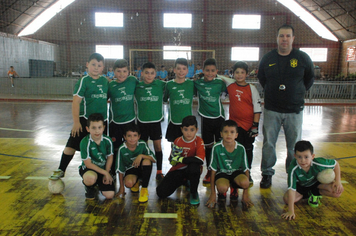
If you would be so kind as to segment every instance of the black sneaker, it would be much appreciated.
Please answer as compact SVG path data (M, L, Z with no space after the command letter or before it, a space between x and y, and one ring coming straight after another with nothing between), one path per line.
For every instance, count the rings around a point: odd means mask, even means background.
M218 201L226 201L226 193L223 194L219 193L218 194Z
M94 186L85 186L85 188L86 194L85 192L86 199L91 200L95 199L96 190Z
M262 179L260 183L260 188L269 188L271 186L272 182L272 176L270 175L262 175L263 178Z

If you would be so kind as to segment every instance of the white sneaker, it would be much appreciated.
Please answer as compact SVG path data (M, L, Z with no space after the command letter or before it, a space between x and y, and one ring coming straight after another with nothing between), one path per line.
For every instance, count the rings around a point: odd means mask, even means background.
M64 176L64 171L63 171L59 169L55 171L54 170L53 174L48 178L52 180L57 180L57 179L65 177Z

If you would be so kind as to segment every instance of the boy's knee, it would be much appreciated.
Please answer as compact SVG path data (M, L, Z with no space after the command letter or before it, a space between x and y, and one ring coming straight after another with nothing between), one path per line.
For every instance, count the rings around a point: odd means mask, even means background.
M146 159L145 158L142 162L142 165L145 166L151 166L152 164L152 162L150 160Z
M228 187L226 186L218 186L217 184L216 188L217 186L217 190L218 192L223 194L227 192L228 191Z
M200 176L200 166L202 165L195 163L190 163L187 168L189 173L192 174L199 174Z
M115 192L113 191L103 191L102 193L105 197L107 199L113 199L115 194Z
M156 187L156 193L159 198L167 198L168 197L166 193L164 193L164 188L163 187L159 185L160 186Z

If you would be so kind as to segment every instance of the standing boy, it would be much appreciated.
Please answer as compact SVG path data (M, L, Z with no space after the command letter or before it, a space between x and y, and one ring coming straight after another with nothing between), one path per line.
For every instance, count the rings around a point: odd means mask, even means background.
M83 183L86 191L85 195L88 200L94 199L96 190L94 186L98 185L101 194L107 199L112 199L115 194L115 188L112 177L109 173L113 162L113 146L110 138L103 134L105 127L103 116L99 113L94 113L89 116L86 130L90 134L83 138L80 144L81 155L82 163L79 167L79 174L83 179Z
M246 82L246 78L248 74L248 65L244 62L240 61L235 63L232 69L234 80L226 78L224 78L228 85L227 90L229 94L230 103L229 110L229 119L234 120L238 125L238 134L237 141L244 146L246 151L248 162L248 166L251 171L253 156L253 144L257 135L258 137L258 131L260 116L262 111L261 108L261 100L258 91L255 86ZM249 178L251 185L253 181L250 174Z
M181 126L183 118L187 116L192 115L192 106L194 91L194 82L186 77L188 70L188 63L187 59L183 58L176 59L174 67L175 79L168 81L166 87L163 102L167 102L169 98L169 121L166 134L166 139L170 142L174 142L177 137L182 137Z
M73 126L65 148L63 152L58 170L54 171L50 179L56 179L64 177L65 172L76 151L80 151L80 142L88 133L84 127L86 126L89 115L93 113L101 113L105 121L107 118L107 103L108 81L105 77L102 76L102 72L104 68L104 59L102 55L94 52L90 57L86 65L88 69L88 75L81 78L76 84L74 89L72 107Z
M208 202L205 204L209 207L214 207L216 202L216 195L215 184L218 191L218 196L219 200L226 200L226 193L230 187L231 188L230 195L230 200L236 201L238 197L238 188L243 188L243 194L241 202L248 207L253 205L248 195L249 183L249 169L247 163L247 158L245 148L235 140L238 135L238 128L236 122L232 120L228 120L223 122L221 129L221 134L222 140L213 146L212 154L212 158L210 166L211 172L211 193Z
M157 163L157 167L156 180L160 180L163 178L162 169L162 163L163 157L161 144L162 134L161 126L161 122L163 118L163 95L165 86L165 82L160 80L155 80L156 74L156 68L154 64L150 62L143 64L141 75L144 81L140 81L138 85L136 86L135 97L137 104L137 123L141 131L141 139L147 142L149 138L153 141Z
M219 78L217 78L217 64L215 59L211 58L204 61L203 68L204 77L194 81L195 88L197 92L199 104L198 107L198 113L201 117L202 137L205 143L206 161L207 167L209 167L212 148L215 142L221 140L220 131L221 126L225 119L224 109L220 97L221 93L226 90L226 86L224 82ZM206 175L203 181L205 183L210 183L210 169Z
M109 122L109 133L114 145L114 149L115 153L123 142L124 138L124 127L129 124L135 124L135 117L136 119L134 104L134 95L137 83L138 83L137 79L133 76L129 76L128 64L126 60L122 59L118 59L114 64L114 73L116 80L109 83L108 96L110 99Z
M13 66L10 66L9 71L7 73L9 78L11 82L11 86L14 87L14 80L13 80L15 76L19 77L19 76L16 71L15 71Z
M190 204L195 205L200 203L199 195L197 191L201 172L201 167L203 164L205 155L204 144L203 140L196 135L198 128L197 119L193 116L187 116L182 121L182 126L181 128L183 135L175 140L173 146L171 156L171 163L173 166L161 182L156 189L157 195L161 198L165 198L169 196L180 186L188 182L189 180L190 196ZM180 154L174 152L176 148L181 150Z
M146 142L140 140L140 131L137 125L131 124L125 127L126 130L124 135L125 141L120 147L118 151L117 158L117 167L116 169L119 173L119 178L120 186L118 194L119 197L123 197L125 193L125 186L132 189L130 190L135 193L139 192L140 178L142 181L142 187L140 193L139 202L143 203L148 201L148 186L152 170L152 162L156 162L153 152L148 147Z
M107 72L106 76L109 82L110 82L115 79L117 79L115 76L114 78L115 74L113 70L113 67L110 67L108 72Z
M321 195L338 198L340 197L344 189L341 182L341 173L339 164L335 159L315 158L315 154L313 152L313 145L308 141L301 140L295 144L295 157L290 164L288 172L288 189L283 198L285 203L288 204L288 212L282 214L282 217L290 220L295 219L294 207L294 203L299 201L299 200L308 198L309 205L313 207L319 207ZM317 179L317 174L326 169L333 169L335 173L335 181L328 184L321 184Z

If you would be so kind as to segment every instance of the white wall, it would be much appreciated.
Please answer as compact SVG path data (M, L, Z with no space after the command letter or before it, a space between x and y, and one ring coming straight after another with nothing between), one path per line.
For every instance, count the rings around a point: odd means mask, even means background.
M4 33L0 33L0 77L7 77L7 73L10 66L14 66L16 72L22 77L29 77L29 59L54 61L57 64L56 67L59 68L59 46L57 45L41 41L33 40L24 38L20 38L13 35L9 35Z

